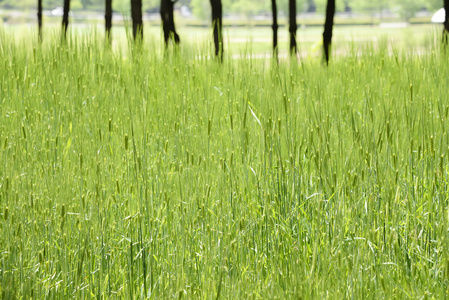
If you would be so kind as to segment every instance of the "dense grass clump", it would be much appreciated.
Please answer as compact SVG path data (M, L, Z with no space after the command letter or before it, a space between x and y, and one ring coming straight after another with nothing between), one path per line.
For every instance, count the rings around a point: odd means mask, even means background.
M327 69L318 59L282 61L277 65L266 60L225 58L223 64L208 58L209 52L185 46L164 55L147 44L127 52L127 43L111 51L94 39L78 36L62 45L57 38L43 45L23 40L15 41L3 34L0 49L0 258L0 291L2 299L23 298L172 298L176 297L245 299L272 298L339 299L447 297L449 265L448 246L448 74L447 53L433 45L417 55L368 46L334 58Z

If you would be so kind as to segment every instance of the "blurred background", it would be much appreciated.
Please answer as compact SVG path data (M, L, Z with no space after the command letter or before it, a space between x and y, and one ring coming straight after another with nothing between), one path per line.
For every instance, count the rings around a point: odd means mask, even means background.
M378 42L384 40L399 45L423 47L432 42L431 37L439 37L441 25L432 24L431 18L443 5L443 0L336 0L336 9L333 44L336 51L351 41L360 43L367 42ZM272 18L270 0L222 0L224 18L225 44L237 53L249 50L264 55L271 52ZM175 25L183 43L201 42L210 39L211 21L210 15L211 9L209 0L178 0L175 5ZM297 0L297 21L299 26L297 36L301 51L307 55L316 52L320 48L327 0ZM7 28L37 27L37 0L0 0L0 26ZM71 0L69 28L85 28L98 27L100 32L104 29L104 0ZM159 10L160 0L143 0L144 33L151 36L148 40L159 42L161 31ZM126 27L130 22L130 0L113 0L113 24L112 33L115 40L126 32ZM43 0L43 23L46 30L58 28L61 24L63 9L63 0ZM288 0L277 0L278 12L280 53L286 53L288 40Z
M442 6L443 0L376 0L337 0L337 23L360 25L373 25L383 22L406 22L412 24L430 22L431 16ZM260 1L248 0L222 0L224 15L230 25L270 25L271 17L271 1L267 0ZM0 10L1 22L11 24L33 22L36 18L35 13L38 0L0 0ZM210 5L209 0L178 0L175 6L178 19L182 19L186 25L195 26L208 25L210 13ZM92 0L71 0L71 7L73 22L93 22L103 19L104 1ZM297 0L298 21L304 26L321 25L327 0ZM46 22L62 15L63 0L43 0ZM146 22L159 21L158 15L160 0L143 0L143 9ZM119 21L129 15L130 5L130 0L113 0L114 20ZM277 0L278 12L281 19L286 17L288 10L288 0Z

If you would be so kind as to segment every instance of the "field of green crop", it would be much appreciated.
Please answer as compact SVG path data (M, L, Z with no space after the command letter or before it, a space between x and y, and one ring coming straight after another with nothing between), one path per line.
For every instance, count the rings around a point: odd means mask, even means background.
M292 298L313 299L446 298L449 292L448 180L449 53L439 45L439 36L431 38L425 48L405 51L381 40L379 46L347 44L345 53L334 56L328 68L318 58L281 60L279 65L268 59L234 59L226 52L223 65L210 57L211 48L185 45L162 54L161 46L147 42L139 47L125 41L110 51L96 34L77 34L62 45L56 33L41 45L31 35L18 38L3 30L0 34L0 292L1 299L160 299L175 298L198 299L257 299Z

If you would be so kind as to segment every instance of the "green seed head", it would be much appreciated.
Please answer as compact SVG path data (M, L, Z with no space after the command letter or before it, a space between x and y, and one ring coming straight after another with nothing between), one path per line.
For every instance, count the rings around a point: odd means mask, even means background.
M25 129L23 124L22 127L22 131L24 139L26 139L26 134Z
M208 122L208 135L210 138L211 130L211 119L209 119Z
M434 147L434 138L432 135L430 138L430 149L431 155L434 155L435 150Z

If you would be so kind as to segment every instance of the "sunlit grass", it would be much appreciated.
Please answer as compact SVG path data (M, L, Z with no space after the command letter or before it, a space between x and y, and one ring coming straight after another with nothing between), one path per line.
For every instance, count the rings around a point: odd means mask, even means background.
M377 48L381 42L388 39L388 43L394 45L397 50L418 49L424 49L433 42L434 36L441 36L442 24L425 25L412 25L406 28L384 28L377 26L335 26L333 33L333 52L339 55L346 53L349 46L368 44ZM268 27L242 27L224 26L224 35L225 52L235 57L249 52L257 57L268 58L272 53L272 29ZM297 33L300 53L302 58L320 57L322 49L322 34L323 30L322 26L306 27L299 26ZM211 28L205 27L188 27L180 21L176 28L181 38L181 48L196 48L203 49L205 44L211 43ZM95 33L101 43L104 39L104 24L101 22L94 25L82 24L71 24L69 28L69 34L88 36ZM151 47L159 51L163 50L163 38L161 26L145 24L144 31L145 42ZM17 42L24 41L29 42L30 37L37 34L36 26L12 25L3 28L3 31L14 37ZM128 43L127 38L130 34L130 25L122 26L113 24L112 33L112 41L113 49L127 51L124 45ZM278 31L279 52L281 57L287 57L289 53L289 36L287 24L282 24ZM43 44L52 44L58 37L61 26L59 22L55 24L44 22ZM32 38L37 39L37 35Z
M147 42L138 50L126 41L107 49L95 32L87 34L80 33L62 45L57 34L39 46L34 38L16 39L2 31L0 50L0 253L0 291L3 298L172 298L176 297L248 299L255 298L397 298L446 297L449 274L448 239L448 77L447 55L434 38L418 56L396 48L385 39L382 46L347 44L344 55L335 56L327 69L318 57L276 63L258 59L232 59L229 53L222 64L211 58L210 44L192 44L164 53L162 45Z

